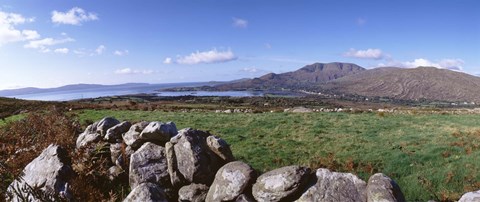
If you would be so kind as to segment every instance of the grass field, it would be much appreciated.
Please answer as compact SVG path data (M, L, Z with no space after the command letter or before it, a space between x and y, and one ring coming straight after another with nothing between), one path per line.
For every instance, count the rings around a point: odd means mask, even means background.
M121 120L138 121L142 120L153 121L174 121L179 129L189 127L208 131L225 139L230 145L235 157L248 163L261 172L288 165L297 164L308 166L313 168L326 167L334 170L355 173L365 180L374 172L383 172L395 180L401 187L408 201L425 201L431 199L442 201L457 200L465 192L480 189L480 176L477 172L480 168L480 115L407 115L364 113L360 114L338 113L287 113L233 114L165 112L91 110L77 112L81 123L98 120L106 116L111 116Z

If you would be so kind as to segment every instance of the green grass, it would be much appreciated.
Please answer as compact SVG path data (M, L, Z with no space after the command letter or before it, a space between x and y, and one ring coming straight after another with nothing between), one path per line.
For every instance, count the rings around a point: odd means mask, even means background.
M340 171L355 173L365 180L374 172L383 172L395 180L401 187L408 201L426 201L430 199L443 200L457 200L464 192L480 189L480 177L477 173L480 168L480 115L395 115L391 114L379 115L372 113L357 114L339 113L283 113L237 114L196 113L129 111L88 110L78 112L80 121L85 124L86 120L96 121L108 115L121 120L138 121L142 120L153 121L174 121L179 129L189 127L206 130L225 139L230 145L235 157L250 164L256 169L263 172L286 165L298 164L317 168L321 166Z
M2 126L10 122L17 121L22 119L26 117L26 114L17 114L19 115L15 115L7 117L3 119L0 119L0 126Z

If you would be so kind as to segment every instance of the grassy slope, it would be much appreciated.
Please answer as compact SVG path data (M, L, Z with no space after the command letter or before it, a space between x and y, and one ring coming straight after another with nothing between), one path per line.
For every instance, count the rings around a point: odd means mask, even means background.
M98 111L89 110L79 112L79 117L82 122L89 120L98 120L106 116L112 116L120 120L174 121L178 128L190 127L209 131L225 139L230 145L235 156L262 172L286 165L301 164L316 168L321 166L341 171L354 172L366 180L374 172L383 172L398 182L409 201L425 201L430 199L445 200L457 199L465 192L480 188L480 176L476 173L480 168L479 156L480 134L480 115L387 115L382 116L375 114L319 113L294 114L290 113L236 114L124 111Z

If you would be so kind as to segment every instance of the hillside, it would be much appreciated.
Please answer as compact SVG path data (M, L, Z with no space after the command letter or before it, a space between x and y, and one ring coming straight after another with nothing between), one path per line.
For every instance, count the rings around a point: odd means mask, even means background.
M280 74L270 73L258 78L251 79L215 86L218 90L234 90L257 89L268 89L291 88L296 88L304 86L311 86L311 85L325 82L364 71L365 69L357 65L349 63L342 63L337 62L333 63L316 63L306 66L295 71Z
M368 70L354 75L348 76L329 82L321 88L348 94L355 94L365 96L374 96L387 97L399 99L415 100L424 99L432 100L455 101L480 102L480 78L478 77L459 72L444 69L440 69L433 67L421 67L410 69L391 67L385 67Z

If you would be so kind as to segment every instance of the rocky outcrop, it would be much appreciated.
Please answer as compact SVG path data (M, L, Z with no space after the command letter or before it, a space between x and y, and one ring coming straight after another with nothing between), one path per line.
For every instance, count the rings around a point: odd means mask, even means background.
M189 184L191 185L184 186L180 189L178 193L179 197L179 201L197 202L201 202L205 201L209 187L205 185L201 184Z
M480 202L480 190L479 190L472 192L468 192L466 193L460 198L458 202Z
M11 198L7 198L7 201L23 201L24 198L28 198L29 201L34 201L53 200L53 196L57 195L68 198L70 195L68 188L68 182L73 175L73 171L70 164L70 160L67 154L67 151L56 145L51 145L44 149L41 154L26 166L21 177L10 184L7 191L12 194ZM48 194L48 198L38 198L31 193L35 190L40 190Z
M165 194L161 187L155 184L151 183L143 183L138 186L134 188L124 200L124 202L140 202L138 201L147 202L168 202L166 198Z
M256 173L252 167L247 164L240 161L235 161L227 164L220 168L216 174L214 181L209 189L206 201L211 202L232 201L236 200L239 196L249 190L249 186L254 182L256 177Z
M297 201L299 202L316 201L335 202L339 201L346 202L363 202L367 200L366 191L366 186L367 184L356 176L350 173L344 173L332 172L327 169L321 168L317 170L313 179L317 178L314 185L307 189L301 196Z
M271 202L282 201L293 201L296 197L308 183L308 178L310 174L310 169L305 167L297 166L287 166L270 171L258 177L257 181L253 186L252 194L257 201L261 202L265 202L269 201Z
M405 200L402 192L396 182L387 176L382 173L378 173L371 176L368 181L367 190L367 202L381 202L385 201L392 202L404 202Z

